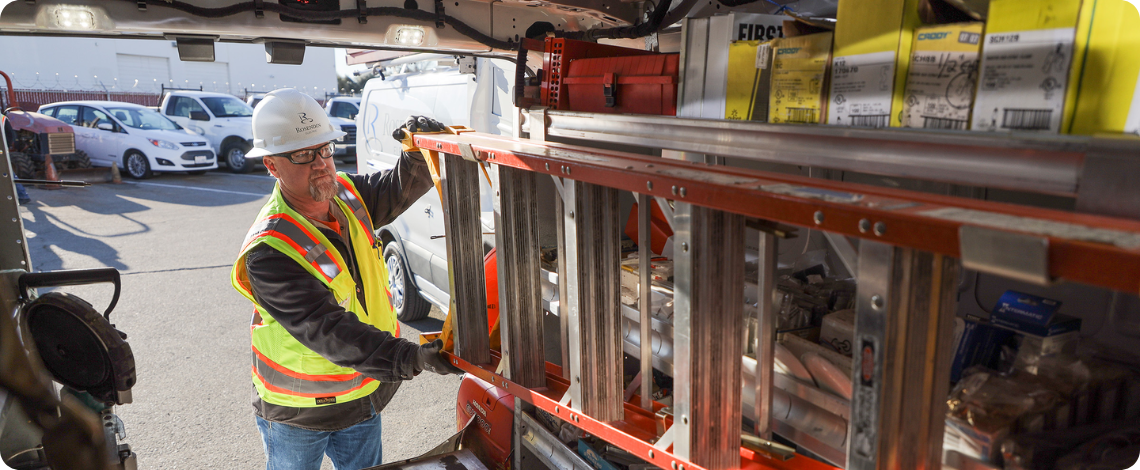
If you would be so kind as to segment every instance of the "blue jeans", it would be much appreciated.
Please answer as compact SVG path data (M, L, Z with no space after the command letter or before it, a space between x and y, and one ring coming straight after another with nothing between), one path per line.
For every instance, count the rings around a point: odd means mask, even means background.
M382 464L381 417L380 413L376 413L373 417L354 426L335 432L312 431L280 423L267 421L259 417L255 417L263 440L263 445L267 458L266 470L319 470L324 456L328 455L337 470L357 470Z

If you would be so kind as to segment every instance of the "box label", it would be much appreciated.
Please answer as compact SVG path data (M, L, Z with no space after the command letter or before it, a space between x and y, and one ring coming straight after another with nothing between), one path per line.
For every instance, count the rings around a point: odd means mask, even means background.
M895 52L890 51L837 57L833 60L830 91L831 101L831 110L828 117L828 124L864 127L887 127L889 123L895 64Z
M820 123L825 100L824 89L830 57L831 33L821 33L811 35L777 40L773 44L774 50L770 90L769 123Z
M903 123L905 127L949 129L967 129L970 111L978 76L978 65L982 26L978 24L959 28L941 28L937 30L919 29L910 63L904 97Z
M973 129L989 131L1035 131L1058 132L1060 128L1071 60L1075 29L1071 28L987 34L984 40L977 97L973 117Z

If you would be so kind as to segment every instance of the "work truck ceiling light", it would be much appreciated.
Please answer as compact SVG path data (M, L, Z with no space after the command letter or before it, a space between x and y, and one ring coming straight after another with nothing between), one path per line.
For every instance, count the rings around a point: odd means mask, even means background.
M411 46L418 46L423 44L426 33L422 27L416 26L396 26L395 41L398 45Z
M44 6L37 14L37 26L41 28L70 31L87 31L112 29L113 25L103 8L87 6Z

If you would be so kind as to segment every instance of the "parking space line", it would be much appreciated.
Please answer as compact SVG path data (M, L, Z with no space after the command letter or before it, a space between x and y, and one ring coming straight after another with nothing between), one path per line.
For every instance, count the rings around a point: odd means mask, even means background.
M136 182L126 184L131 184L151 186L185 189L232 194L254 196L266 196L270 193L254 193L225 190L188 186L154 183Z

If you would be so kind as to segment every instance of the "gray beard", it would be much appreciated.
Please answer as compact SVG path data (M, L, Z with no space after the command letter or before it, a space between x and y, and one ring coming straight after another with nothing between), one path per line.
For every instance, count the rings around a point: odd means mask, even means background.
M326 184L324 181L316 182L311 181L309 185L309 192L314 201L321 202L330 200L336 195L336 185L335 180Z

